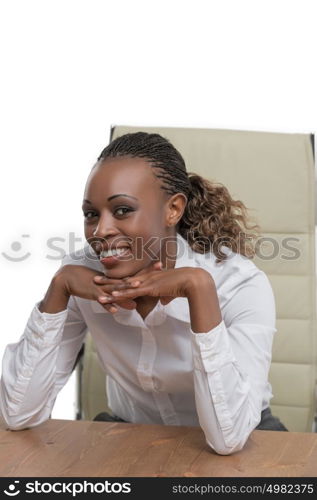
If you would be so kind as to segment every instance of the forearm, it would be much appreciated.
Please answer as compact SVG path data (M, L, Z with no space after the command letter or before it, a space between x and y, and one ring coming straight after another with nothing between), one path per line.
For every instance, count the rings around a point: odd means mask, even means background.
M44 298L41 302L39 306L39 310L42 314L43 312L53 314L60 312L66 309L69 301L70 296L65 289L60 278L53 278Z
M212 278L201 273L192 281L188 295L191 323L191 329L194 334L193 339L195 400L200 423L206 437L207 442L217 453L227 455L242 448L253 427L255 419L249 400L250 387L240 374L235 363L235 358L229 340L228 334L225 326L222 322L222 316L219 304L217 292ZM236 404L236 394L240 394L240 410L232 419L232 409ZM213 385L209 385L211 376L213 380Z
M27 377L24 374L26 363L23 359L23 366L18 366L16 376L12 377L6 373L3 376L3 386L0 391L1 395L0 400L0 414L7 428L14 430L20 430L38 425L48 419L51 413L57 392L55 388L56 372L56 364L58 353L58 346L54 352L43 351L40 355L42 359L36 364L32 361Z
M189 287L188 298L191 324L191 328L194 333L200 333L207 332L214 328L221 323L222 319L216 288L211 276L209 276L205 279L193 280Z
M204 432L208 445L219 454L226 455L233 453L242 449L252 431L259 422L261 417L261 408L256 404L261 402L261 393L257 394L252 393L249 380L240 373L234 361L230 361L227 356L227 365L217 369L216 362L207 369L198 366L199 362L195 359L194 379L196 407L199 418L200 425ZM206 359L203 363L208 363L207 356L212 357L205 352Z
M7 345L3 358L3 366L0 393L0 413L9 428L14 429L20 429L31 425L35 425L49 417L54 400L54 392L57 376L57 360L60 350L60 345L62 330L65 323L67 313L62 312L57 315L47 317L43 319L37 307L34 307L27 323L24 333L18 343ZM65 370L60 375L64 376Z
M267 278L260 273L250 280L248 275L246 284L238 289L237 293L230 295L226 302L222 299L222 304L227 307L222 308L224 321L211 330L192 334L192 347L194 368L195 400L200 424L210 445L217 453L224 454L232 453L242 448L250 434L260 421L262 408L268 405L270 394L268 383L268 375L270 367L273 337L275 332L275 314L274 299ZM205 312L209 311L208 305Z
M254 372L251 364L247 369L247 363L239 364L232 347L230 336L225 324L221 322L218 326L208 333L204 334L192 334L192 344L194 368L195 401L200 424L204 432L208 444L219 454L230 454L242 448L251 432L260 421L263 397L265 389L265 378ZM257 335L256 328L252 325L249 332ZM234 338L242 331L237 327ZM242 330L247 332L248 326L243 325Z

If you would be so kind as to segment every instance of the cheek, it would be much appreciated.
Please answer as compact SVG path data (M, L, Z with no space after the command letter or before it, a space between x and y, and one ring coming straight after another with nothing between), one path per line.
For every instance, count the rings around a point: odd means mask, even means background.
M91 238L93 234L93 227L86 224L84 224L84 233L86 240L89 238Z
M139 214L127 221L127 228L132 232L136 234L145 235L148 237L155 235L162 235L165 230L165 219L164 215L160 209L151 207Z
M152 261L158 255L159 249L159 240L161 239L154 235L148 237L142 236L136 238L134 247L133 251L134 255L134 259L137 261L141 261L145 263Z
M92 247L95 252L96 250L94 241L95 239L94 234L95 226L85 224L84 227L84 235L87 243Z

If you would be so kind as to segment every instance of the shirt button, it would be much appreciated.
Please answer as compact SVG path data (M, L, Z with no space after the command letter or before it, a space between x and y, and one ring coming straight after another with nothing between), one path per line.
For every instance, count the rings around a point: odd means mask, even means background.
M210 338L209 340L207 334L203 334L205 335L205 337L201 337L199 340L199 344L200 343L205 346L209 344L210 346Z
M216 394L213 398L214 403L221 403L223 400L224 399L222 395Z
M160 390L160 383L156 381L155 383L154 381L154 390L157 392L161 391Z
M26 368L23 368L22 371L22 375L25 377L30 377L32 375L32 371Z

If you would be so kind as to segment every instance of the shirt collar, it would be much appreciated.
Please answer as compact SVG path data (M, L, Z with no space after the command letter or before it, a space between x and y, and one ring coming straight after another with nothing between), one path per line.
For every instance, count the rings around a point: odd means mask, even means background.
M187 297L179 297L174 299L168 304L163 306L159 300L153 309L147 316L143 322L143 320L136 310L129 310L119 307L118 312L113 315L116 321L125 325L138 326L155 326L160 324L169 316L186 323L190 324L190 317L188 301ZM197 267L198 263L195 258L196 252L193 251L186 240L181 235L177 233L177 255L175 264L175 268L186 267Z

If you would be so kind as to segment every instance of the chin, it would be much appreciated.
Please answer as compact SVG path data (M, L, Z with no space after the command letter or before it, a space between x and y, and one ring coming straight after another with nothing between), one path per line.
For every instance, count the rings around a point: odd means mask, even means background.
M122 278L132 277L146 267L146 265L134 266L119 266L121 265L114 267L110 268L104 267L106 276L110 278L117 279L124 279Z

